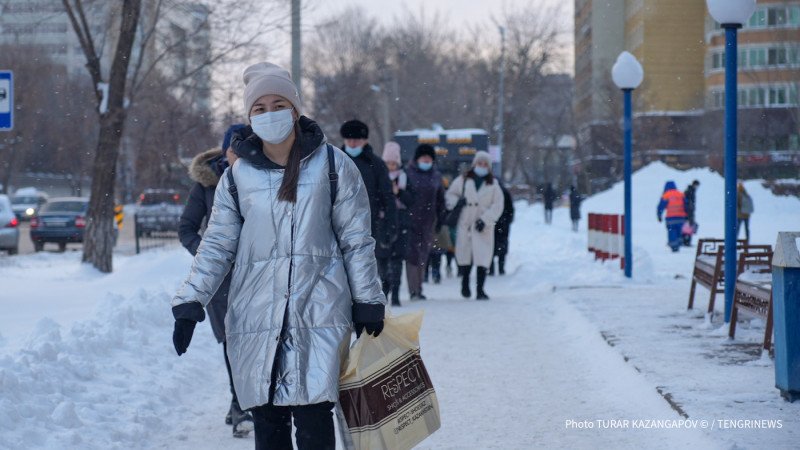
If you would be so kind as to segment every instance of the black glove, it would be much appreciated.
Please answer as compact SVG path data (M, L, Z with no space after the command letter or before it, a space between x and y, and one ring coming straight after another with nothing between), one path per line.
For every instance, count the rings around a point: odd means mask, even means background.
M357 338L366 328L367 333L376 337L380 334L384 326L383 320L385 312L385 306L380 303L354 303L352 307L352 315Z
M662 218L659 214L659 216L657 216L659 224L661 221L662 223Z
M173 343L176 351L179 356L186 352L189 345L197 322L202 322L205 318L205 313L202 305L198 302L190 302L178 305L172 308L173 314L175 318L175 322L173 334Z
M475 223L475 228L479 233L483 231L485 228L485 223L480 219L478 219Z
M382 320L378 322L354 323L357 339L361 335L364 329L366 329L368 335L376 337L381 333L384 327L384 322Z

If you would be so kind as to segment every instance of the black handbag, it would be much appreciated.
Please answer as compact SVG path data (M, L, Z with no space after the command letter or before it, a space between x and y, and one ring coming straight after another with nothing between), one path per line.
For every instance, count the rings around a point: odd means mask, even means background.
M448 227L453 228L457 227L461 212L466 204L466 200L464 195L465 191L466 181L465 177L462 186L462 192L461 196L456 204L452 209L448 211L446 216L444 222Z

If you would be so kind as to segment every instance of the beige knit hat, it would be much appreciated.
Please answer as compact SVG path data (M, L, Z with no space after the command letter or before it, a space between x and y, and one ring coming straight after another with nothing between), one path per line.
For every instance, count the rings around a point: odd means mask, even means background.
M298 89L292 80L290 73L286 70L274 64L267 62L261 62L250 66L245 69L243 73L243 80L245 85L244 98L245 117L249 117L252 106L259 98L265 95L278 95L287 99L292 105L299 115L301 112L301 101Z
M488 152L484 151L477 151L472 162L472 167L476 166L479 161L483 161L489 165L490 167L492 163L492 159L491 156Z

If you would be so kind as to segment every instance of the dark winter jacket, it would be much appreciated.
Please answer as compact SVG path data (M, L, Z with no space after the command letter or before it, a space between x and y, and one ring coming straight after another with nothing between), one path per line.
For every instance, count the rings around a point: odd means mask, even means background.
M200 233L211 214L216 186L219 181L220 175L217 171L217 162L221 156L221 149L215 148L197 155L189 166L189 176L195 183L191 189L185 208L180 219L178 232L181 243L191 254L195 255L202 239ZM232 274L229 273L207 307L210 322L215 337L221 344L225 339L225 332L224 321L228 304L228 296Z
M435 168L424 172L418 168L412 160L407 166L408 184L413 196L414 201L409 210L409 239L406 259L409 263L419 266L427 263L437 225L443 223L446 212L444 193L441 174Z
M696 199L696 191L694 186L690 184L687 188L684 193L685 203L685 210L689 221L694 222L695 215Z
M365 144L362 153L354 158L350 157L356 164L366 188L370 203L372 235L376 242L376 256L381 258L389 257L392 252L392 245L397 237L397 210L387 167L380 157L375 155L370 144Z
M514 211L513 200L510 193L504 185L500 184L500 187L503 194L504 204L503 212L495 226L494 255L499 256L507 254L510 229L510 226L513 221L514 215Z
M544 203L545 209L552 210L554 205L554 202L556 198L556 193L551 184L547 184L547 185L544 191Z
M405 189L400 189L395 197L396 199L398 225L397 227L396 238L392 244L389 253L384 250L379 250L380 256L378 257L397 259L404 259L406 255L408 246L408 236L410 224L410 220L409 209L412 205L414 196L410 186L407 185ZM394 185L398 183L397 179L390 182Z
M571 189L569 197L570 203L570 214L571 220L575 221L581 219L580 208L581 202L583 201L583 197L578 193L576 189Z

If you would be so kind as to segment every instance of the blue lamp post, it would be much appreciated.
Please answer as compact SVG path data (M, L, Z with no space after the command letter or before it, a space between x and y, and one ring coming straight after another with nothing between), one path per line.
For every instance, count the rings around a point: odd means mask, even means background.
M710 15L725 29L725 153L724 164L725 186L725 264L724 268L725 288L725 323L730 322L736 276L737 194L736 188L737 176L737 95L738 91L737 86L738 65L737 58L737 31L748 20L755 10L756 0L706 0Z
M631 182L632 166L632 91L640 85L643 79L643 68L633 55L624 50L618 57L612 69L612 78L617 87L623 91L624 97L624 245L625 277L632 278L632 267L633 263L632 254L632 208L631 204L632 190Z

